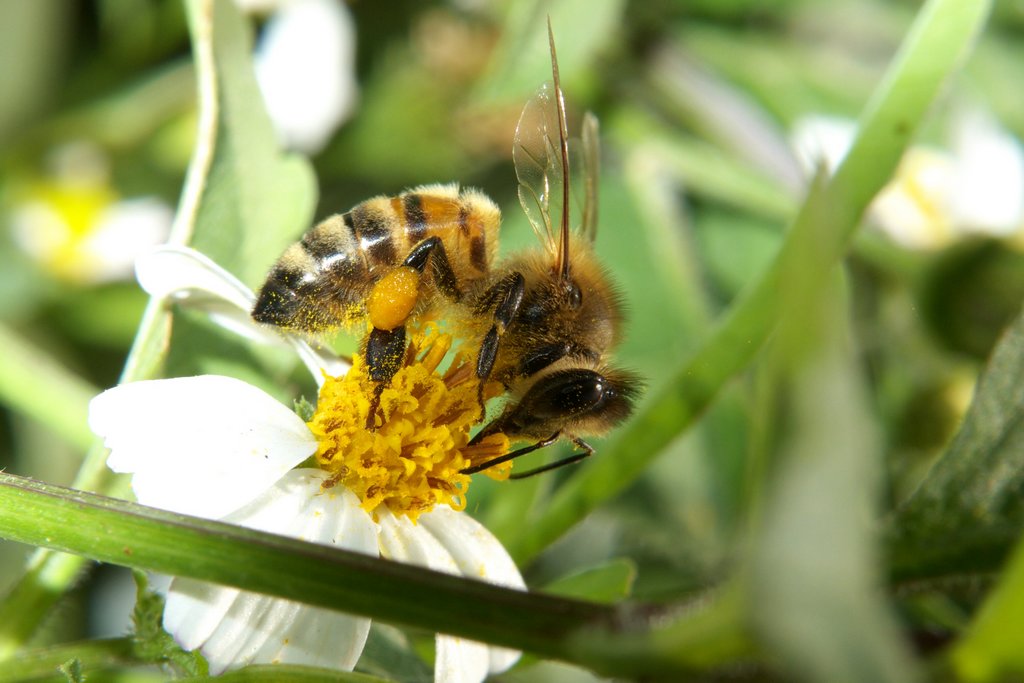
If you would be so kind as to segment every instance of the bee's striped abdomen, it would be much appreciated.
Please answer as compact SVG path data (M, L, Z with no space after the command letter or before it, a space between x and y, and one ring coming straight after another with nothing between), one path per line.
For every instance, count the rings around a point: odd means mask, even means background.
M500 212L490 199L478 192L469 190L458 194L456 186L429 186L404 193L388 200L392 213L402 219L401 243L405 254L425 238L436 236L444 243L447 255L458 280L463 281L479 278L487 274L496 255Z
M414 247L428 237L438 236L442 242L457 281L465 283L485 276L496 254L500 212L489 198L475 191L459 191L456 185L423 187L394 197L378 197L360 203L347 213L330 217L307 232L300 241L288 248L271 271L259 295L253 314L256 321L308 332L318 332L359 322L365 315L365 299L374 283L403 261ZM428 299L432 294L433 280L428 275L423 286Z

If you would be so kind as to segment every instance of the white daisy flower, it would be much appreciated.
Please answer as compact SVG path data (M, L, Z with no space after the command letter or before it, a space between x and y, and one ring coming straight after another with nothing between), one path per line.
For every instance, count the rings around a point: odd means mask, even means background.
M111 184L109 163L103 151L91 143L77 142L58 148L52 156L50 173L15 190L15 203L12 208L11 223L14 240L26 253L54 276L71 282L93 284L126 279L130 276L137 256L167 239L172 221L172 210L166 203L155 197L121 198Z
M937 248L966 235L981 234L1002 237L1018 233L1024 226L1024 146L987 114L979 110L968 110L954 117L948 149L919 145L907 150L893 178L875 199L870 208L871 216L880 228L895 241L910 248ZM793 145L798 158L810 173L823 163L832 172L846 155L857 131L855 121L833 117L809 116L797 121L793 130Z
M313 155L323 148L340 125L353 111L358 93L355 75L355 30L350 13L344 2L336 0L262 0L258 2L235 0L246 11L272 12L257 46L254 60L257 80L269 115L280 140L285 147Z
M339 369L339 359L309 351L302 356L322 382L316 411L309 423L259 389L235 378L206 376L128 383L103 392L90 402L89 425L110 447L109 467L132 475L132 487L139 503L411 563L519 589L526 588L512 558L490 532L462 511L469 479L461 470L505 452L509 443L501 436L470 447L467 436L477 413L476 385L458 366L441 376L435 371L451 340L432 332L419 340L420 348L381 396L382 418L374 431L366 430L371 386L359 361L349 373L331 377L322 368ZM371 621L361 617L186 579L175 579L168 592L163 625L184 649L201 649L214 674L251 664L287 663L352 670L366 641ZM230 328L242 330L255 296L239 281L197 251L166 247L138 262L139 280L150 293L199 304L215 312ZM477 681L513 666L520 653L451 636L437 635L435 681ZM292 469L314 456L317 468Z
M345 376L324 378L316 411L309 424L259 389L233 378L206 376L129 383L106 391L90 404L90 426L111 448L108 464L114 471L132 474L132 487L140 503L420 565L520 589L526 586L508 553L485 528L461 511L469 478L460 471L508 448L504 437L469 447L467 433L477 414L476 385L457 363L443 376L435 372L448 347L444 335L431 334L419 339L419 349L381 396L382 415L374 431L365 430L371 387L359 360ZM295 663L352 670L362 650L370 624L368 619L187 579L174 579L168 593L163 625L185 649L201 649L213 673L254 663ZM440 634L436 640L436 681L479 681L516 663L519 653ZM209 279L217 267L180 248L140 266L143 280L172 294L171 280L159 272L174 259L191 260L196 273ZM238 290L253 294L221 271L225 281L194 282L183 290L233 298ZM292 469L312 456L319 467Z

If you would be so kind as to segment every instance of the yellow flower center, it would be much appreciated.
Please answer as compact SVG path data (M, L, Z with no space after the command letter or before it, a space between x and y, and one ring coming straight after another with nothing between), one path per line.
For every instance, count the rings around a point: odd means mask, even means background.
M415 336L403 366L381 391L371 430L366 427L378 386L368 378L364 360L355 355L353 366L343 378L327 377L320 391L316 412L308 425L320 443L315 457L322 468L333 474L327 485L341 484L358 495L364 509L372 513L382 504L395 514L406 514L414 523L419 515L443 503L462 510L471 478L460 471L506 453L510 444L503 434L492 435L470 447L470 429L481 420L477 380L465 354L459 353L442 375L437 369L451 346L451 337L437 333L436 327L429 325L424 333ZM512 463L484 470L491 478L507 479ZM489 386L485 398L495 394L501 387Z

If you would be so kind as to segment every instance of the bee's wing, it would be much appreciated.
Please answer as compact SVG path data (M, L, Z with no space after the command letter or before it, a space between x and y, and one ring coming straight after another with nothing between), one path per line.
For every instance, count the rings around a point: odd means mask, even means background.
M513 149L513 158L519 185L518 192L521 204L537 236L552 255L557 254L558 244L556 239L557 223L552 225L552 216L561 217L563 171L560 150L560 130L557 110L551 86L545 83L524 107L516 130Z
M582 237L592 243L596 237L598 218L598 198L600 171L600 156L599 125L597 117L591 112L587 112L583 118L581 137L570 140L570 160L572 184L571 189L581 220L577 230ZM578 152L572 154L574 146Z

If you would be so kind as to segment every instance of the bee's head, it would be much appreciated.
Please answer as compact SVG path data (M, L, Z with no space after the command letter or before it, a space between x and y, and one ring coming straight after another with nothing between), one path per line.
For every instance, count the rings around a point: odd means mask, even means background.
M558 432L580 437L603 434L623 421L632 413L634 401L641 387L640 379L626 371L604 367L594 368L587 363L565 359L537 375L522 395L508 404L502 414L484 429L483 433L504 433L512 439L521 438L544 439Z

